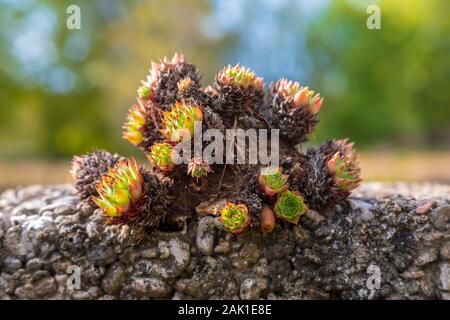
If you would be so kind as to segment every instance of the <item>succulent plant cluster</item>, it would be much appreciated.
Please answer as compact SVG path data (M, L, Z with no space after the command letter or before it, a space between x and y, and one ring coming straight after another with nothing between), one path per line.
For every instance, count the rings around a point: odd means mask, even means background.
M212 85L201 87L198 69L192 64L187 63L181 53L176 53L171 59L163 58L158 63L152 62L148 75L137 90L136 102L130 109L123 128L123 138L139 148L149 160L147 169L136 162L104 151L97 151L74 158L72 168L75 187L81 198L98 206L109 223L169 230L181 222L195 217L196 207L217 197L225 199L223 207L213 212L225 230L238 235L247 230L259 230L264 233L269 233L280 223L297 224L304 213L310 210L324 211L343 203L352 191L361 181L358 160L352 144L347 140L331 140L317 148L309 148L305 154L294 149L295 144L305 142L316 127L323 100L319 94L295 81L284 79L269 84L266 91L263 78L259 77L250 69L240 65L226 66L217 73ZM281 150L280 157L282 166L278 168L264 168L258 165L230 165L210 163L197 154L189 155L188 162L178 163L176 148L180 142L193 145L193 136L198 130L202 133L211 128L218 129L222 132L226 129L247 128L249 123L268 129L279 129L281 142L290 148L289 152ZM208 142L202 141L202 147L208 146Z

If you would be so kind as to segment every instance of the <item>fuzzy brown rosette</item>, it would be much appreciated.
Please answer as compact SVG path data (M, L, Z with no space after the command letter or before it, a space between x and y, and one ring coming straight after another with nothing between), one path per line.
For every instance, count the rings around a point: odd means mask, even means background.
M267 121L271 124L273 128L280 129L280 136L289 142L296 144L306 141L307 135L314 131L315 127L318 122L317 115L320 110L323 100L320 96L307 88L300 86L299 82L288 81L287 79L281 79L274 83L270 84L268 100L264 109L263 114Z
M102 150L97 150L81 156L74 156L72 163L71 174L74 180L74 186L81 199L93 204L91 197L93 196L97 196L96 185L100 182L103 175L107 174L112 167L120 160L124 158L116 154L112 154Z
M353 149L353 143L349 143L348 140L330 140L319 148L315 149L309 149L307 153L299 162L295 164L290 172L289 184L303 195L309 208L319 211L331 209L335 204L342 204L350 194L352 190L358 186L361 181L360 172L357 155Z
M214 88L216 93L215 97L218 101L212 107L224 118L224 122L231 125L235 117L239 117L248 114L256 115L263 105L264 89L263 79L256 76L254 72L247 68L240 66L238 63L235 67L229 65L221 70L215 77Z
M165 111L170 109L177 99L179 95L179 89L195 88L199 91L200 76L196 66L185 61L183 54L176 52L172 59L169 59L165 57L158 63L152 62L147 79L142 82L144 88L148 88L149 93L148 97L155 105ZM189 82L189 86L185 85Z

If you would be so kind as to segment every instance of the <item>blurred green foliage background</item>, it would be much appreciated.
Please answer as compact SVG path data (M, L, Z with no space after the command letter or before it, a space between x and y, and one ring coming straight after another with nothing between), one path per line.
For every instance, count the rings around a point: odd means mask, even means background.
M108 0L52 0L0 0L0 159L51 159L68 158L96 147L127 154L137 153L135 149L121 139L121 126L128 108L134 101L136 88L145 77L151 61L181 50L189 62L197 64L203 75L203 84L209 83L222 65L239 62L253 69L268 82L284 77L297 80L322 94L325 98L318 130L312 141L317 144L330 137L349 137L357 142L357 148L431 148L450 149L450 104L448 91L450 87L450 28L449 24L450 0L335 0L308 1L304 0L172 0L138 0L130 1ZM372 3L381 7L381 30L370 30L366 27L367 7ZM72 3L81 7L81 30L69 30L66 26L67 8Z

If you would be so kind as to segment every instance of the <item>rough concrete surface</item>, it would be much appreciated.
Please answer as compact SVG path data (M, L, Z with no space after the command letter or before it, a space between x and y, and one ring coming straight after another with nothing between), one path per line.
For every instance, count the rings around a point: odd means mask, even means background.
M307 212L296 226L280 222L269 236L252 231L239 236L226 233L212 216L202 216L189 224L184 232L149 232L139 241L127 227L105 225L101 213L88 205L81 203L70 186L33 186L7 190L0 197L0 299L233 299L450 299L450 186L427 184L393 184L366 183L362 185L344 206L339 206L332 212Z

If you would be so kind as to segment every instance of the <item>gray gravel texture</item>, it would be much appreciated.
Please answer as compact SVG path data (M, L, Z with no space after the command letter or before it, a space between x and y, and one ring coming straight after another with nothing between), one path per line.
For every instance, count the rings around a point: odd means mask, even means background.
M427 184L393 184L367 183L362 185L347 203L331 212L309 212L302 217L298 225L279 224L269 236L251 232L238 236L226 233L212 216L201 216L189 224L184 232L163 233L156 232L148 233L139 243L127 227L105 225L101 212L80 201L70 186L33 186L7 190L0 197L0 299L267 299L450 299L450 186Z

